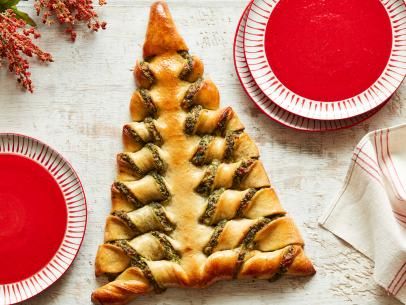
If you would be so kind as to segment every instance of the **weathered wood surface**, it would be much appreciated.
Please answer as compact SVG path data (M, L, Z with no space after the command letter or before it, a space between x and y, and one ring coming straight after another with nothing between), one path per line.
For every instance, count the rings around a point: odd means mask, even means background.
M318 226L318 217L339 191L349 164L352 150L357 143L368 131L405 122L406 84L402 86L387 106L370 120L350 129L327 133L305 133L287 129L270 120L255 107L243 92L234 70L232 56L232 42L238 19L247 1L225 0L209 0L197 1L175 0L169 2L174 16L193 53L200 55L205 62L206 72L220 88L223 105L231 105L236 109L261 151L263 161L286 209L293 215L305 238L307 252L313 260L319 273L311 279L282 279L275 283L260 281L221 282L205 290L170 289L162 295L152 295L139 298L134 304L183 305L230 304L303 304L401 304L375 284L372 278L373 263ZM32 70L37 92L33 95L23 92L16 86L15 81L4 69L0 69L0 132L18 132L41 139L62 153L73 165L82 179L88 200L89 217L88 228L83 245L75 262L62 278L46 291L24 303L33 305L54 304L90 304L90 292L103 281L94 278L93 262L98 244L102 242L104 222L110 208L110 186L115 174L115 154L121 150L121 126L129 120L128 104L134 85L131 71L142 45L150 1L138 0L111 0L107 6L98 11L108 22L108 30L98 34L80 34L75 45L62 38L57 27L39 26L43 36L39 44L54 55L55 62L47 67L35 64ZM25 10L33 13L32 2L23 3Z

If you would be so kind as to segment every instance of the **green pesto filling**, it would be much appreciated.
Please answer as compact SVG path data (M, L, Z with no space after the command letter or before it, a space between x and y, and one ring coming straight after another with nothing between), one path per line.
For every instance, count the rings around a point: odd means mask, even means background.
M230 115L232 114L232 110L231 108L228 108L224 109L217 123L215 130L222 135L224 135Z
M209 135L206 135L202 137L198 145L198 147L194 155L191 160L194 165L199 166L203 165L205 163L206 159L206 153L208 149L209 145L213 138L213 137Z
M215 228L213 233L209 241L206 245L203 250L203 253L207 255L208 256L212 254L214 249L218 244L219 238L227 222L227 220L223 220L219 222Z
M130 169L138 175L140 175L144 174L141 170L134 162L130 157L128 154L124 153L120 153L118 156L119 158L127 164Z
M168 218L162 205L157 203L154 203L150 205L155 215L158 219L160 224L165 232L172 232L175 228L176 227Z
M150 82L151 85L155 80L155 79L152 72L147 63L143 61L144 62L140 62L140 65L143 76Z
M143 205L131 192L126 185L120 182L115 182L114 185L119 191L121 193L126 197L129 202L133 204L135 208L139 208L143 206Z
M241 133L237 132L230 132L232 133L228 133L225 138L226 144L226 148L224 154L224 160L228 160L232 159L232 156L234 151L235 141L239 135Z
M237 169L234 174L233 181L233 188L238 187L244 178L249 172L251 169L251 164L252 166L255 161L254 159L249 159L241 162L240 166Z
M221 195L225 190L226 189L222 188L221 189L214 191L209 197L207 201L207 205L206 209L204 213L200 218L200 222L201 222L207 225L211 225L212 223L212 218L215 212L217 203Z
M236 212L236 217L241 218L244 216L244 212L251 200L258 190L252 188L248 190L248 191L245 195L241 201L239 206Z
M259 190L253 189L249 189L247 193L246 193L244 197L241 201L237 211L235 214L236 217L241 218L244 216L244 212L251 200L257 192Z
M115 211L111 213L114 216L118 217L137 235L141 234L142 233L137 227L131 220L127 213L123 211Z
M180 262L180 256L179 254L174 248L170 242L164 234L156 231L151 232L151 233L160 243L164 250L165 254L165 259L171 261Z
M126 240L118 240L120 241L115 241L111 243L121 248L130 259L131 261L131 266L134 266L138 268L142 271L144 275L150 283L154 288L155 292L159 293L164 291L165 289L166 288L160 286L157 282L150 269L144 258L133 249Z
M151 174L157 184L159 188L159 190L164 200L168 199L170 196L170 194L162 177L158 174L154 172Z
M286 273L293 262L295 257L296 257L295 253L294 249L295 250L293 246L291 246L284 252L282 260L279 266L279 269L271 279L268 280L272 282L273 282L279 279Z
M202 106L198 105L198 106L193 107L191 111L188 114L185 121L185 127L184 129L186 134L190 135L194 134L195 128L196 125L202 109Z
M157 109L148 90L144 89L139 89L140 94L147 109L148 114L152 116L156 116L157 112Z
M257 233L264 227L272 221L268 218L260 218L256 223L252 225L243 239L241 243L242 247L249 249L252 249L253 246L253 242Z
M118 277L120 273L105 273L105 275L107 278L109 282L113 281Z
M149 56L143 57L144 61L149 63L150 62L154 59L156 55L151 55Z
M141 137L137 134L135 130L133 130L130 126L126 125L128 126L124 126L124 132L130 136L131 136L132 139L137 143L144 145L145 143Z
M246 255L253 247L253 242L258 231L260 231L264 226L268 224L271 220L267 218L262 218L250 227L247 233L241 242L241 247L237 260L236 266L234 270L234 276L233 274L234 279L239 273L244 261Z
M152 142L157 145L160 146L162 145L163 141L161 136L156 128L156 127L152 118L151 117L147 117L144 121L146 127L149 133L153 140Z
M194 97L200 89L202 83L202 79L200 77L195 83L191 84L186 93L184 98L182 102L182 107L186 109L190 109L193 105L193 99Z
M237 278L238 275L241 269L245 259L245 257L248 251L247 249L242 247L239 252L237 259L237 260L233 274L233 278Z
M179 78L183 80L188 77L188 75L192 72L193 68L193 59L191 55L190 55L188 51L179 51L181 52L177 52L185 59L186 59L186 63L184 67L179 76Z
M209 195L211 192L214 181L219 164L221 164L216 160L208 166L205 172L203 179L195 189L196 192L203 195Z
M160 157L157 147L153 144L150 144L150 143L146 145L146 148L149 149L152 155L155 167L155 168L157 171L157 172L161 173L166 170L166 166L164 162Z
M276 214L271 217L267 217L259 219L257 222L250 227L247 233L241 242L241 246L233 276L234 278L238 275L243 264L247 253L254 248L254 240L256 236L256 234L268 224L275 220L276 219L283 216L282 214Z

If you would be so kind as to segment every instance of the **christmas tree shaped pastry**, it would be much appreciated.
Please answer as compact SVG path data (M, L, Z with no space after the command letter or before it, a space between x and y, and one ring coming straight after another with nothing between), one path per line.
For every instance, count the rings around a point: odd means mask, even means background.
M144 60L137 63L134 72L138 88L133 95L129 106L133 121L123 127L124 152L118 155L118 176L112 187L112 211L106 221L104 243L99 247L96 259L96 276L105 275L112 281L92 292L92 301L98 304L123 304L138 296L152 292L161 292L170 287L204 287L218 280L251 278L276 279L284 274L303 276L314 274L315 270L303 250L303 241L297 229L280 204L259 158L259 151L244 129L237 115L230 107L219 109L219 92L213 82L203 78L203 64L199 58L189 54L187 45L178 33L165 3L157 2L152 5L143 53Z

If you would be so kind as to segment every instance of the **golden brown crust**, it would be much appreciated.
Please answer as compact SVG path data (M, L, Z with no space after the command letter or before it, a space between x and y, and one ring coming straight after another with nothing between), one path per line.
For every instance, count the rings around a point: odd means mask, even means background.
M133 121L123 127L124 152L117 155L118 172L116 181L112 184L112 211L106 221L104 240L97 253L95 267L97 276L106 275L113 281L93 291L92 300L95 304L122 305L139 295L153 292L161 292L170 287L188 287L201 288L220 280L245 278L276 279L284 274L302 276L314 274L315 270L303 250L304 242L293 221L282 207L259 157L258 148L244 130L244 126L231 107L219 109L220 96L217 88L213 82L202 78L203 64L197 57L189 55L186 46L176 29L165 3L159 2L153 4L143 54L149 61L137 62L134 72L138 87L130 101L130 110Z
M220 97L219 92L216 85L210 80L204 80L201 85L200 89L194 97L193 102L196 105L200 105L207 109L216 109L219 107Z
M154 77L152 73L149 68L148 63L144 62L137 61L136 65L134 69L134 75L136 82L137 87L141 88L148 89L150 88L154 81Z
M196 81L203 76L204 71L204 67L203 63L199 57L194 55L192 57L192 71L186 76L185 80L189 82L194 82Z
M148 58L165 53L169 51L187 51L188 47L178 32L174 23L168 7L166 3L162 1L159 1L152 4L150 14L145 43L144 42L143 53L144 58Z
M137 296L149 293L153 290L151 286L145 278L142 273L140 269L136 268L129 268L119 277L121 278L114 281L99 288L92 293L91 299L93 303L102 305L106 304L111 305L117 305L126 304Z

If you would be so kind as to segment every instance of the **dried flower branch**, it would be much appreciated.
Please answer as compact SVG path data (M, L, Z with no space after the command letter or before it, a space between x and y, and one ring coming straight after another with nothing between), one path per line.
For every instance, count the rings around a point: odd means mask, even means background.
M35 6L34 4L38 16L42 11L42 22L45 24L51 24L55 22L55 20L61 24L66 26L66 31L70 36L74 42L77 34L74 30L75 21L81 21L86 22L89 29L96 31L106 28L106 22L98 20L98 16L93 7L92 0L35 0ZM103 5L107 2L104 0L99 0L99 5Z
M11 8L0 13L0 67L3 61L8 62L8 69L17 76L17 81L26 89L31 92L33 92L33 86L30 78L31 74L28 70L29 66L27 59L23 56L30 57L35 56L40 62L52 62L52 55L41 50L38 46L33 43L32 38L36 39L40 37L40 35L33 27L27 26L26 20L18 19L17 18L16 14Z
M18 82L28 91L33 92L33 87L29 71L29 63L25 57L37 57L38 60L44 62L52 62L52 55L41 50L37 45L33 43L33 39L37 39L41 36L35 29L29 26L35 26L35 22L31 19L29 15L19 10L16 6L20 0L0 0L0 67L6 62L10 71L15 73ZM38 16L42 13L42 21L46 24L51 24L57 21L58 23L66 26L66 31L74 42L77 34L74 29L75 21L81 21L87 23L88 28L94 31L106 28L106 22L99 21L91 0L36 0L34 5ZM99 5L104 5L106 0L99 0Z

